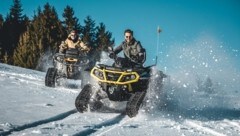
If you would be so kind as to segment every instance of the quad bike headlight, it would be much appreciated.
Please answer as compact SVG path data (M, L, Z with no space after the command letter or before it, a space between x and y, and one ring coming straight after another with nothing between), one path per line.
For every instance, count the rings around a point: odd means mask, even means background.
M95 69L93 73L94 73L94 75L101 79L105 78L103 76L103 75L102 71L100 71L96 69Z
M103 77L103 73L101 72L99 72L99 77Z
M94 70L94 75L99 75L99 71L98 70Z
M135 75L131 75L131 80L137 79L136 78L136 76Z
M126 81L129 81L130 79L129 75L128 77L127 75L125 78Z
M125 75L124 79L123 77L124 81L130 81L136 79L136 76L132 74L130 75Z

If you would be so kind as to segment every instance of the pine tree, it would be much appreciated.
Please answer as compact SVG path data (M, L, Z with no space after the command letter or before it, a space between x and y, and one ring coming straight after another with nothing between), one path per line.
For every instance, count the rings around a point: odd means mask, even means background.
M21 35L19 43L17 48L15 49L13 57L14 59L14 65L27 68L34 69L36 68L39 59L41 54L40 51L38 44L34 39L34 32L32 28L30 27L28 27L28 29L25 33Z
M10 62L10 58L7 52L6 51L3 57L3 63L9 63Z
M86 44L87 42L89 46L94 49L96 48L96 36L95 32L96 28L95 25L95 21L91 19L90 15L89 17L88 15L84 21L84 25L85 24L82 29L83 38L82 39Z
M3 34L4 32L3 39L4 39L3 44L3 49L6 53L4 54L8 54L9 61L7 62L11 64L13 62L12 57L14 49L16 48L19 40L20 35L25 31L26 31L26 25L28 22L28 18L24 15L22 15L22 11L23 11L20 0L13 0L13 6L11 6L10 10L10 14L8 14L5 20L6 20L3 24Z
M100 23L100 25L96 27L96 43L95 54L94 52L96 61L99 61L100 60L100 56L102 51L106 51L106 52L108 51L108 47L113 46L114 42L114 40L111 40L111 33L107 31L106 32L106 28L105 25L102 23Z
M38 8L37 15L34 15L33 19L29 25L27 31L28 32L23 35L22 36L19 44L19 48L17 48L15 54L14 54L16 61L15 60L13 64L23 66L22 62L27 64L24 67L41 70L43 69L43 63L41 60L44 56L46 52L50 50L53 54L54 53L63 38L63 28L55 10L56 9L48 4L48 3L44 5L44 10L42 11L40 7ZM18 58L23 60L17 60L17 56ZM25 51L26 48L29 51Z
M62 15L64 19L63 24L64 27L67 33L70 33L71 29L72 31L73 29L78 31L79 33L81 29L81 27L78 21L80 21L74 16L74 12L73 8L67 5L65 9L64 8L64 12L63 15Z
M88 43L88 44L91 48L90 58L95 62L100 60L100 56L102 51L107 51L107 50L109 46L113 46L114 42L115 41L111 39L112 34L110 32L106 31L106 28L104 24L102 23L100 23L100 25L96 27L95 25L95 21L91 19L90 15L89 17L88 15L84 21L84 25L85 24L82 28L83 40L83 42Z
M114 42L115 41L111 39L112 35L111 33L107 31L105 25L102 23L99 24L101 25L97 26L96 30L97 28L96 37L97 49L101 51L108 51L108 47L113 46Z
M17 66L34 69L36 68L39 58L43 51L40 51L38 43L39 39L41 39L41 35L39 31L43 30L40 28L35 28L35 21L36 17L35 15L33 20L28 26L27 31L20 36L20 41L19 39L18 47L14 50L13 59L13 64Z
M0 13L0 63L2 59L2 54L3 54L2 50L3 44L3 26L4 20L2 15Z
M204 83L204 88L205 92L209 93L213 93L214 91L213 85L212 81L210 77L207 77L206 81Z
M32 35L34 35L31 42L36 48L37 46L36 52L37 50L39 55L36 56L40 56L39 64L37 69L42 71L42 67L41 67L44 62L41 62L41 59L46 55L45 53L49 51L53 53L49 55L51 55L54 54L64 37L63 38L64 34L63 28L56 12L55 8L47 3L44 6L44 8L42 12L40 8L38 10L38 15L36 15L33 21L32 26L33 27L32 29L36 34L33 33Z
M2 29L4 21L2 14L0 14L0 31Z
M20 0L13 0L14 4L11 8L10 11L10 16L13 21L13 22L20 23L20 22L22 19L22 13L21 13L23 10L21 5Z
M22 67L29 68L27 63L26 63L28 60L30 50L28 48L29 44L28 46L29 38L29 32L25 32L22 36L21 34L20 40L18 46L15 50L13 55L14 65Z

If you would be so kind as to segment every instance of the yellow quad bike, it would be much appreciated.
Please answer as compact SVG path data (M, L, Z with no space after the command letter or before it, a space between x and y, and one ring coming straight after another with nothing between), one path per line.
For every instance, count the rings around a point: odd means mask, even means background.
M81 113L86 112L89 106L91 110L95 110L99 108L103 105L102 100L103 99L107 98L111 101L127 101L126 110L126 114L130 117L135 117L138 113L140 107L143 103L146 93L147 93L148 85L151 79L151 69L156 65L146 67L128 68L124 68L116 67L116 65L110 66L102 64L97 64L91 71L91 76L99 83L98 87L90 84L86 84L75 100L75 105L77 110ZM158 81L159 85L162 84L163 78L167 77L162 71L158 71L159 76L158 77Z
M67 79L82 80L82 84L84 79L89 80L83 76L87 75L83 73L87 71L84 71L84 70L89 67L89 63L90 63L89 59L86 54L82 53L79 52L81 51L74 49L70 49L63 53L56 53L53 57L53 63L54 67L49 67L45 77L45 85L49 87L54 87L58 85L60 85L60 79Z

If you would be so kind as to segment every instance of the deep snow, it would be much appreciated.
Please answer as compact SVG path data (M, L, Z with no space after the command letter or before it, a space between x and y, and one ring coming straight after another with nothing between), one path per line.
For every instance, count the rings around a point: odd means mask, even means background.
M119 111L113 112L89 112L82 114L76 112L74 105L75 98L80 90L75 88L74 89L62 87L53 88L45 87L44 84L44 79L45 73L2 64L0 64L0 89L1 102L0 105L0 134L9 134L3 132L11 132L11 135L90 135L145 135L203 135L240 135L240 123L239 119L240 111L232 105L223 105L224 101L230 100L231 104L238 103L238 97L233 95L221 96L214 94L204 94L203 92L198 95L194 95L185 93L186 95L174 94L174 90L172 85L164 87L170 89L171 93L165 94L166 98L160 108L156 107L152 103L152 110L147 112L142 109L137 117L130 119ZM176 88L177 91L189 91L188 89ZM197 103L201 103L203 105L193 105ZM195 102L200 100L201 102ZM152 98L157 100L157 98Z
M45 87L44 83L45 73L4 64L0 63L0 135L27 135L31 136L38 135L84 135L111 136L116 135L123 136L131 136L135 135L140 136L148 135L175 136L203 136L207 135L220 136L235 136L240 135L240 128L239 73L231 64L222 53L217 53L216 47L212 46L209 48L204 46L204 48L198 49L185 48L181 50L174 50L174 58L169 57L169 61L172 59L180 64L173 65L180 70L171 73L171 75L164 81L164 85L161 91L154 83L151 83L146 97L150 98L145 105L141 109L137 117L131 118L124 115L124 108L118 110L117 105L124 107L124 103L115 103L111 105L112 110L94 112L78 113L75 109L74 102L76 97L81 90L80 88L71 88L63 86L54 88ZM201 49L204 53L208 52L210 56L202 55ZM229 64L229 67L221 66L226 63ZM207 58L213 59L213 62ZM168 72L169 68L164 71ZM190 52L198 50L198 52ZM79 84L77 81L73 83Z

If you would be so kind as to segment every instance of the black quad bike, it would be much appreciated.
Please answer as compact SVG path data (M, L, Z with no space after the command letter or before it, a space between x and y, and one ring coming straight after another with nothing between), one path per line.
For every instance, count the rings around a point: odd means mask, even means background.
M102 102L103 99L107 98L111 101L127 101L126 110L126 114L130 117L135 117L138 113L138 111L144 100L152 74L151 69L156 65L145 67L122 68L120 62L116 62L119 60L117 56L113 58L115 58L115 63L111 66L100 64L96 65L91 71L91 76L99 82L97 86L90 84L86 84L81 91L77 97L75 101L75 105L77 110L82 113L88 109L92 110L96 110L102 107L103 103ZM167 77L162 71L158 71L159 76L158 77L158 83L162 84L163 78Z
M84 81L89 79L83 77L87 75L83 73L87 71L84 70L87 69L89 66L90 61L89 60L86 54L87 53L80 53L81 51L74 49L70 49L63 53L56 53L53 57L53 67L48 68L48 70L45 77L45 85L49 87L54 87L58 85L60 85L60 79L68 79L81 80L81 86L83 86L86 81ZM89 74L89 73L87 74L88 76Z

